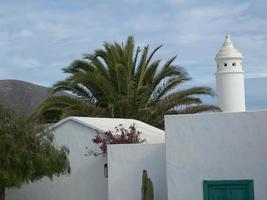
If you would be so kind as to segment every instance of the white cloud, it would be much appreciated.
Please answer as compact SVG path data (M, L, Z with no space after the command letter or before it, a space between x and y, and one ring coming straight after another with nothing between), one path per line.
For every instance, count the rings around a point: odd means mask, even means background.
M141 1L114 0L91 3L85 0L73 1L65 1L49 2L41 0L35 1L11 1L0 4L0 50L1 60L0 71L6 70L0 74L0 79L16 77L35 82L41 82L52 83L62 78L61 68L65 67L73 60L81 57L84 53L91 52L95 49L100 47L104 41L125 40L128 35L135 35L138 45L152 44L152 47L163 43L165 45L158 54L165 59L178 53L177 64L181 63L195 80L205 82L214 75L215 65L214 57L222 44L225 33L230 32L235 45L241 50L245 57L245 70L252 76L259 76L267 73L267 68L256 67L265 64L267 37L267 22L263 16L267 16L262 9L266 3L262 1L260 7L252 1L241 3L226 0L223 4L212 1L182 0L152 1L153 0ZM37 69L42 69L42 74L37 76Z

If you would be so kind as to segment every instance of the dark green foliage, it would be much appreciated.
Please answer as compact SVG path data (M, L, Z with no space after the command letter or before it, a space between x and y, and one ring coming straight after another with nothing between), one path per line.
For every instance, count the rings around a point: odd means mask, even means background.
M164 115L171 114L183 114L210 111L219 111L218 106L204 104L198 96L203 95L213 96L214 92L211 88L205 87L195 87L187 89L178 89L179 85L191 79L184 69L174 64L175 57L170 58L167 62L161 64L161 59L154 59L155 53L162 47L160 46L149 52L149 45L142 49L138 47L136 49L133 37L129 37L125 44L113 43L105 43L103 49L98 49L92 54L86 54L82 60L76 60L69 66L62 70L69 75L65 80L57 82L53 88L53 92L62 91L67 91L75 95L73 96L54 96L43 102L39 107L35 115L38 119L47 122L55 122L65 117L70 116L114 117L123 118L132 118L137 119L158 127L163 128Z
M45 176L52 179L52 177L70 173L70 167L68 159L68 149L65 147L58 147L54 144L52 133L42 126L38 125L32 120L28 119L24 116L16 113L11 109L0 106L0 195L3 195L5 188L16 187L20 187L22 184L38 180Z
M149 178L146 170L143 170L142 183L142 200L152 200L154 199L154 195L153 184L150 178Z

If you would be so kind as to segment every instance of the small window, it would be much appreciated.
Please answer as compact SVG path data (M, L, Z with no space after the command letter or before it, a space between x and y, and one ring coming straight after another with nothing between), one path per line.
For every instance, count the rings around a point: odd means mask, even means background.
M227 63L224 63L225 68L227 65Z
M233 64L232 62L232 66L236 66L236 65L235 61Z
M219 64L217 64L217 68L219 68Z

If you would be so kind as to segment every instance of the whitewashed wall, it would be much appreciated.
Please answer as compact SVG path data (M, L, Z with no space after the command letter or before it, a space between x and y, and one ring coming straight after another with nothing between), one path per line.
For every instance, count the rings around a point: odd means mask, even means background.
M38 182L32 184L24 185L21 189L9 190L7 193L7 200L79 200L107 200L107 178L104 178L104 163L106 163L106 158L101 156L99 157L88 157L84 156L86 151L85 148L87 145L89 149L99 149L90 141L96 133L96 131L72 121L67 121L55 129L55 138L58 145L66 145L70 150L70 161L72 170L71 175L53 179L53 182L45 178Z
M128 144L124 145L108 145L108 168L109 172L108 183L108 200L141 200L142 170L146 169L154 185L154 194L155 200L167 200L166 176L165 153L165 144Z
M267 110L260 112L224 113L191 115L169 116L165 116L166 138L167 179L169 200L199 200L203 199L203 191L202 180L219 180L254 179L254 184L255 200L260 200L267 199L266 193L267 179Z

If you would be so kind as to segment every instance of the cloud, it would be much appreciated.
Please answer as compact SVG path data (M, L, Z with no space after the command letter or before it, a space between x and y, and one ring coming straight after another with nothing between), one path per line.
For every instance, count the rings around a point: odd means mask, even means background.
M245 69L249 77L265 76L267 69L264 67L265 63L267 39L267 25L266 14L264 9L267 5L264 0L250 1L224 1L224 3L208 0L199 1L195 0L179 0L155 1L149 0L143 1L139 0L135 1L119 0L98 1L90 2L85 0L69 1L53 1L35 0L18 1L6 1L0 4L0 53L1 57L0 74L1 79L15 78L50 85L54 82L63 78L61 69L71 63L74 59L81 58L84 53L92 52L95 48L100 48L104 41L124 41L128 35L134 35L138 45L150 44L152 48L160 44L165 44L157 56L165 60L174 55L178 55L176 62L186 68L194 81L204 83L213 81L215 69L214 56L222 45L225 33L229 32L232 36L234 44L241 50L245 57Z

